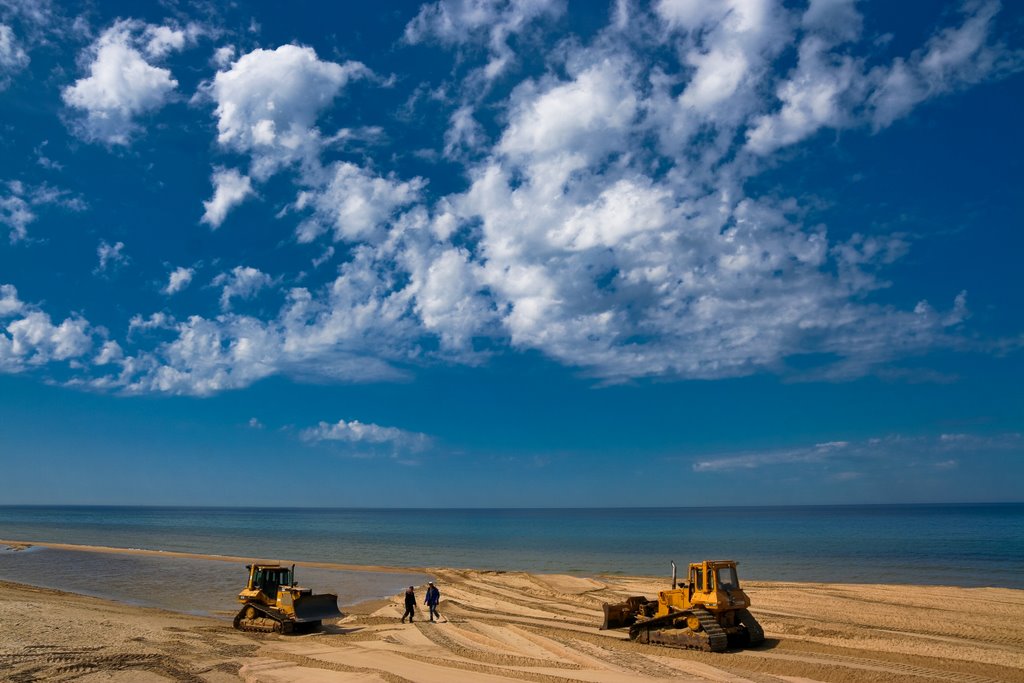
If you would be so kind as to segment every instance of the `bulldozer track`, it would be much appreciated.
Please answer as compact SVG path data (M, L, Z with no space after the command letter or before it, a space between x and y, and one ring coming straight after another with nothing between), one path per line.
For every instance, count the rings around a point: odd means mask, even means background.
M350 666L338 663L328 662L314 658L295 654L275 652L274 656L275 660L287 661L302 667L325 671L371 674L382 678L389 683L415 683L409 679L383 670L373 668Z
M0 670L4 671L3 680L13 683L26 683L44 680L51 681L67 681L76 679L94 672L107 671L148 671L171 678L182 683L204 683L204 678L170 663L164 655L148 653L130 654L102 654L94 650L57 650L46 652L21 652L0 654Z
M544 667L570 669L580 669L578 665L509 654L486 653L464 645L443 632L433 628L420 626L419 631L428 639L448 651L461 657L468 659L509 666ZM460 629L466 631L476 631L468 625L461 625Z
M675 612L671 614L636 623L629 630L631 640L639 642L662 645L684 649L692 649L718 653L728 648L728 636L711 613L703 609L694 607L688 610ZM686 625L678 626L689 616L696 616L701 627L700 631L692 631Z

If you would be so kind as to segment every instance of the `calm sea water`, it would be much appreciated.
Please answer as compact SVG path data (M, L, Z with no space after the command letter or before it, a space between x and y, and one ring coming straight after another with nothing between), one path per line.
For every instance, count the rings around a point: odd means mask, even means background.
M680 564L701 559L737 559L743 579L1024 587L1024 504L988 504L984 505L921 505L709 508L407 510L108 507L0 507L0 538L193 552L206 554L275 557L284 559L402 567L444 566L588 574L613 573L667 575L670 559ZM0 561L0 578L9 578L10 562ZM231 586L237 584L237 568L232 568ZM67 559L53 554L53 563L62 564Z
M227 617L235 614L240 609L236 597L248 575L243 563L200 559L144 556L62 550L35 546L26 550L12 551L0 545L0 578L13 581L176 611ZM319 593L335 593L341 606L397 594L409 585L422 585L429 578L422 574L349 571L299 567L296 571L297 582Z

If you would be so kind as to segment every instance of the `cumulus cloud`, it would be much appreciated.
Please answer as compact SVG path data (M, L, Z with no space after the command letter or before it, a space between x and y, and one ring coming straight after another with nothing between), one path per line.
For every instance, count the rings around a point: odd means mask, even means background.
M32 211L28 202L23 196L23 189L20 183L9 184L9 192L0 197L0 223L9 228L9 241L14 243L24 239L27 235L27 226L36 219L36 214Z
M120 20L110 27L83 54L89 75L64 88L62 95L65 104L84 115L73 119L75 131L86 140L112 145L127 145L140 127L135 118L162 108L179 85L168 69L155 66L146 60L165 56L170 50L183 48L186 33L164 26L147 25L134 20Z
M255 268L239 266L232 269L231 273L222 273L215 278L212 284L223 287L220 301L222 309L229 310L233 299L251 299L263 289L273 284L274 280L268 275Z
M321 422L316 426L302 431L299 437L308 442L337 441L355 445L390 446L398 449L421 450L429 445L430 437L421 433L411 432L392 427L385 427L370 423L363 423L356 420L347 421L340 420L336 423Z
M221 225L230 209L241 203L248 197L254 194L249 177L241 175L237 170L217 167L214 171L211 180L215 188L213 197L204 203L205 212L201 220L215 229Z
M0 22L0 90L5 89L9 84L11 75L27 66L30 60L28 55L17 39L11 27Z
M229 69L218 72L209 88L210 95L216 103L218 142L223 148L252 156L250 175L263 181L282 167L298 161L315 158L320 149L321 133L315 126L318 116L352 79L367 78L372 72L360 62L350 61L343 64L320 60L312 48L288 44L274 50L256 49L238 58Z
M20 301L16 288L11 284L0 285L0 318L6 318L0 331L0 372L17 373L34 366L40 366L55 361L68 361L82 357L90 351L93 345L92 331L88 322L77 316L72 316L55 325L49 315L35 306Z
M236 48L232 45L226 45L216 49L211 60L214 65L220 70L226 70L234 59L236 52Z
M205 32L198 24L190 23L184 29L168 26L148 25L143 29L140 41L146 56L156 59L164 57L172 52L183 50L187 45L192 44Z
M242 316L228 316L215 320L192 316L185 321L172 324L177 335L173 341L160 346L159 357L149 353L144 353L130 359L119 383L127 393L153 392L177 394L207 395L220 391L245 387L278 371L277 359L280 353L280 340L272 329L257 320Z
M720 378L764 372L839 380L881 371L917 354L965 345L960 328L969 315L963 292L951 301L884 304L885 270L908 252L911 239L901 234L855 234L838 241L810 217L800 198L758 194L754 178L776 162L779 149L803 143L822 129L879 129L935 96L1012 71L1015 58L992 37L996 4L966 4L957 25L938 29L916 51L881 58L853 0L813 0L804 8L773 0L660 1L649 7L620 2L608 28L585 40L573 37L542 53L543 69L500 92L462 81L436 100L445 106L444 154L464 171L465 187L440 197L422 178L400 175L385 157L357 160L347 147L351 130L322 135L317 123L350 81L371 76L360 62L336 64L297 44L221 57L221 70L209 85L222 150L249 157L247 171L216 169L204 220L214 227L259 184L285 168L292 171L298 197L278 216L295 217L297 242L333 241L317 245L314 266L336 259L336 278L288 290L275 316L235 314L231 303L254 297L277 284L267 273L240 266L217 277L222 315L181 320L140 318L133 331L151 323L161 342L116 362L122 370L112 382L130 392L154 391L203 395L248 384L271 375L350 381L391 380L425 357L476 363L480 347L531 350L606 382L643 378ZM406 29L406 41L452 44L483 79L507 72L513 33L562 11L562 4L514 2L439 2L426 5ZM776 458L816 458L845 449L834 444ZM911 86L897 102L900 77Z
M102 239L97 249L98 264L93 273L101 274L106 272L110 268L126 264L129 260L128 256L124 253L124 243L119 241L112 245Z
M99 366L107 365L118 362L123 359L124 355L122 347L115 341L110 340L103 343L99 352L93 360L93 364Z
M170 329L175 323L174 317L162 312L156 312L145 318L140 315L136 315L131 318L129 322L129 335L136 330L149 331L147 330Z
M332 230L335 241L378 241L381 231L397 210L418 200L425 181L419 178L404 182L391 177L376 176L366 169L347 162L338 162L326 171L326 180L318 188L300 193L294 206L298 210L313 209L314 216L300 225L296 234L300 242L310 242L326 230Z
M178 267L169 274L167 285L161 290L168 295L172 295L181 291L188 287L191 282L194 275L194 269L185 267Z
M782 106L777 112L758 117L747 133L749 150L765 155L778 148L799 142L823 128L839 129L870 123L876 130L890 125L926 100L1021 68L1022 57L989 40L994 19L1000 8L996 1L966 3L962 6L963 24L938 31L920 48L907 57L897 57L889 64L868 68L865 60L836 52L836 48L859 34L862 21L852 2L825 0L812 4L804 15L802 24L806 32L799 46L799 62L788 78L780 83L776 92Z
M832 57L827 52L829 45L824 40L812 37L804 41L799 48L798 66L790 78L779 86L777 96L783 106L776 114L759 117L747 133L749 148L757 153L766 154L778 148L798 142L823 127L840 128L851 124L851 113L856 102L863 98L864 83L860 64L848 57Z
M21 311L24 307L24 303L19 300L16 288L12 285L8 284L0 285L0 317L8 317Z

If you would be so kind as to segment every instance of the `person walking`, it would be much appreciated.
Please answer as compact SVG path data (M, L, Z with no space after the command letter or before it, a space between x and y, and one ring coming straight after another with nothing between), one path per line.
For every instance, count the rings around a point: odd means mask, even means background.
M428 585L425 596L425 604L429 606L430 619L431 623L435 621L435 617L439 620L440 617L437 611L437 607L440 597L439 591L433 582L429 582Z
M405 612L402 617L402 623L405 623L405 619L407 616L412 624L415 611L416 599L413 586L409 586L405 594Z

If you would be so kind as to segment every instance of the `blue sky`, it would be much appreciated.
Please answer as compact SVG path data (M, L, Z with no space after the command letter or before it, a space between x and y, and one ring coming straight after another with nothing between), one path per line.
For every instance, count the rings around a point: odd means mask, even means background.
M754 0L619 2L455 0L387 5L385 10L303 3L60 3L0 0L0 461L6 476L0 503L448 506L686 505L1024 500L1022 212L1024 10L1013 2L913 3Z

